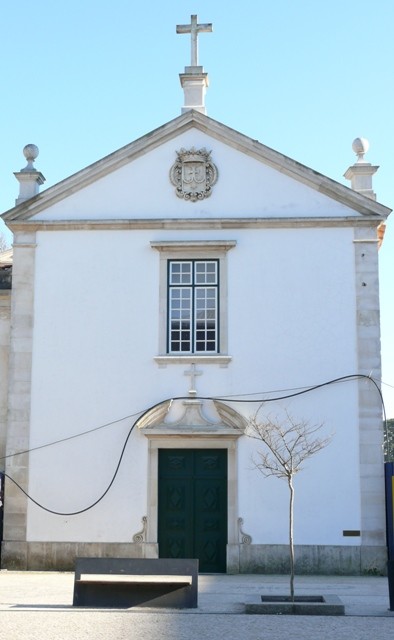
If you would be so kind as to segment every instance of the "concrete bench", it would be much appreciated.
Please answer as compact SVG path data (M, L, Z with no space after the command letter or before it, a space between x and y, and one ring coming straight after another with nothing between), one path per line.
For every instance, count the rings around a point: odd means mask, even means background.
M146 607L197 608L198 596L198 560L192 559L142 559L120 558L76 558L74 584L73 606L82 607L101 607L126 608L135 606Z

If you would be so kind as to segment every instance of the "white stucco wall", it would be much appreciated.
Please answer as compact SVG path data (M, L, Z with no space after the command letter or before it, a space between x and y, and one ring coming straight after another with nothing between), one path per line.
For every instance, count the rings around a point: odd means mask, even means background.
M58 440L136 413L163 399L187 394L189 379L184 376L185 364L170 364L162 368L153 360L158 354L159 254L149 246L152 240L236 240L237 244L228 254L228 346L232 361L227 368L211 364L197 365L203 373L196 381L200 396L223 396L285 390L315 385L357 371L353 230L345 228L323 228L309 229L293 227L285 229L186 231L96 231L38 232L36 250L31 422L31 447ZM324 423L324 433L335 433L331 445L309 462L297 480L296 543L301 544L359 544L359 538L342 538L343 529L360 529L357 403L357 384L343 383L263 408L272 416L287 408L292 415ZM56 511L78 511L96 500L107 487L134 416L74 440L30 453L30 494L39 502ZM27 540L127 542L140 529L141 519L147 512L147 440L140 432L132 434L116 481L105 499L84 515L67 517L47 514L29 502ZM238 510L254 543L286 543L286 485L274 479L264 480L251 466L252 440L241 438L238 445ZM247 416L253 413L255 405L236 405Z
M285 218L302 216L330 217L359 214L340 203L246 154L242 154L236 149L197 130L190 130L137 158L129 163L36 215L34 220L100 220L107 219L152 218L207 217L272 217ZM175 190L169 179L169 171L176 159L176 151L183 147L188 148L194 147L198 149L204 147L212 151L211 158L218 168L219 177L210 197L198 202L190 203L174 196Z

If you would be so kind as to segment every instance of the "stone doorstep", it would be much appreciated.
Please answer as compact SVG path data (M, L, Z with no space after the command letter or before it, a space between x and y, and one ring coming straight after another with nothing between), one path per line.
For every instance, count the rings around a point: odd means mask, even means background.
M295 602L287 601L290 596L284 596L269 595L260 597L260 601L245 603L245 614L275 615L316 615L323 616L325 615L336 616L345 614L345 607L339 597L332 595L295 596Z

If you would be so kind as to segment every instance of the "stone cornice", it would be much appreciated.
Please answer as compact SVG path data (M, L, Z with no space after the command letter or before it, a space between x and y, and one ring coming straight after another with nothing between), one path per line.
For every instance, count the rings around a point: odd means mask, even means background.
M161 252L166 252L189 251L197 250L198 251L202 249L206 252L209 251L217 252L222 251L228 251L237 245L237 241L215 240L187 241L182 240L178 241L151 241L150 243L151 247Z
M369 227L376 228L382 220L374 216L355 216L353 217L343 217L293 218L289 217L279 218L243 218L165 219L93 220L69 220L51 221L17 220L6 223L12 232L29 231L65 231L88 230L147 230L151 229L174 230L208 230L235 229L282 228L344 227Z

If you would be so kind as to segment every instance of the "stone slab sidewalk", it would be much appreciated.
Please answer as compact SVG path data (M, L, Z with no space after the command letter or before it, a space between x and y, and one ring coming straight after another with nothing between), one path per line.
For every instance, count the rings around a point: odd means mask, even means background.
M127 609L76 609L72 607L73 585L74 575L70 573L0 571L0 640L77 640L81 639L134 640L225 640L241 638L245 640L282 640L287 636L295 640L315 640L319 637L330 640L369 640L374 637L380 640L392 640L394 632L394 612L389 611L388 578L374 577L303 576L296 579L296 594L338 595L345 606L345 616L335 617L313 616L251 616L244 614L244 603L256 599L261 593L279 595L288 592L288 580L286 576L249 575L199 575L199 605L197 609L179 610L139 608Z

